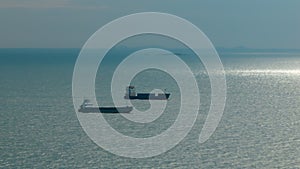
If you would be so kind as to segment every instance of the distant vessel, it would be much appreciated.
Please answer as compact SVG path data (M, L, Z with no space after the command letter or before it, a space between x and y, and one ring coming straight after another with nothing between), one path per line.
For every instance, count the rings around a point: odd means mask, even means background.
M126 92L124 98L127 99L131 99L148 100L166 100L170 97L170 93L165 93L167 92L162 93L158 93L157 95L154 93L136 93L135 91L135 87L133 86L130 86L126 87Z
M100 111L102 113L128 113L132 111L133 109L134 108L130 106L114 107L94 107L92 103L89 101L91 100L85 99L80 107L78 111L81 112L86 113L90 113L94 112L95 113Z

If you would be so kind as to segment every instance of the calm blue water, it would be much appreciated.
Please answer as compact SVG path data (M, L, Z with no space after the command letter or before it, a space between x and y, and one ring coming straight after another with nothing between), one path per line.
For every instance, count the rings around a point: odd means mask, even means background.
M190 60L190 64L200 85L201 103L200 113L193 128L186 138L178 145L169 151L156 157L144 159L133 159L116 156L100 148L89 139L81 127L74 111L72 100L72 77L73 69L79 49L0 49L0 56L0 168L101 168L147 168L162 168L300 168L300 53L291 52L279 53L256 53L220 52L221 58L225 68L227 81L227 101L225 111L217 130L209 140L203 144L198 144L198 137L207 114L210 102L210 86L208 77L204 69ZM178 108L178 87L172 78L161 72L152 70L141 73L133 81L140 91L148 90L153 87L166 86L173 96L168 105L170 110L153 123L142 125L127 121L116 115L104 115L108 122L116 129L122 133L132 136L148 137L153 136L167 129L175 121L176 113L172 110ZM109 77L104 75L109 74L111 66L107 62L96 81L96 91L98 99L104 105L110 104L110 99L105 99L109 93ZM149 107L149 103L133 102L138 109L144 110Z

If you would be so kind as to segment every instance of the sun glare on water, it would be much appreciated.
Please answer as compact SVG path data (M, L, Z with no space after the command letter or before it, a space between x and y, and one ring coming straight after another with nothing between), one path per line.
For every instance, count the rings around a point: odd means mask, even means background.
M249 75L258 75L262 74L273 75L300 75L300 69L274 69L276 70L268 69L257 69L253 70L238 70L226 71L227 73L232 74Z

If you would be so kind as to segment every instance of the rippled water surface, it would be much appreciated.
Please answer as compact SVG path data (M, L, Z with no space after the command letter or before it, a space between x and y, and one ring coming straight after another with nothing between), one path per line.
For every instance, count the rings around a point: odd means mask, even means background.
M198 82L201 96L201 106L195 125L185 139L172 149L158 156L144 159L135 159L120 157L110 153L99 147L90 140L81 127L74 111L72 100L72 76L74 64L79 51L66 49L54 50L41 49L37 50L1 50L0 65L0 168L7 168L67 168L131 168L135 167L188 168L300 168L300 53L220 53L226 74L227 86L227 100L225 110L221 121L216 131L208 141L202 144L198 144L198 138L206 117L210 103L210 88L209 79L205 71L192 65ZM126 120L119 115L109 114L104 116L115 129L124 134L137 137L151 137L167 129L176 119L176 111L180 98L176 84L172 78L162 72L152 71L146 71L136 77L133 82L139 90L143 91L153 87L166 86L171 93L168 110L159 119L149 124L135 124ZM96 91L100 104L110 104L105 99L109 93L106 78L96 81L97 87ZM149 107L149 102L132 102L139 109L144 110Z

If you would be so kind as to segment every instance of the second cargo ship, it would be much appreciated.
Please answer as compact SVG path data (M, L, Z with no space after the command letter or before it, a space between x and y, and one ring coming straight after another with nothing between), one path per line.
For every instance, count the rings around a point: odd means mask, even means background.
M135 87L133 86L130 86L126 87L126 93L124 97L126 99L130 99L130 100L134 99L143 100L168 100L170 96L170 93L167 93L167 92L155 94L156 93L136 93L135 91Z

